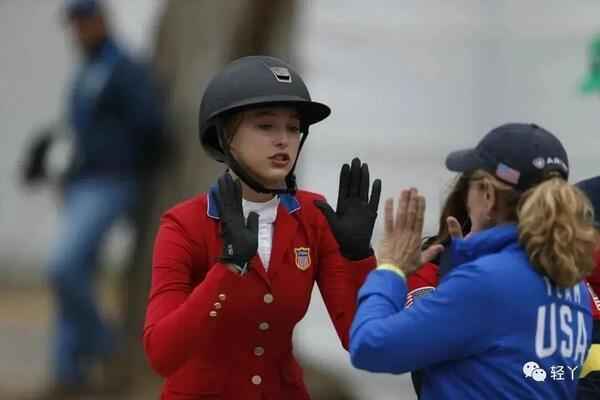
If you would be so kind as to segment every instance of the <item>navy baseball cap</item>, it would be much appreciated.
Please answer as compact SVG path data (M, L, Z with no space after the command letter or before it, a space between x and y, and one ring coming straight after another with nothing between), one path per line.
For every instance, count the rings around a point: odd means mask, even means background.
M69 18L81 16L82 17L88 16L92 16L98 14L101 10L101 5L99 0L66 0L64 9L66 14Z
M592 204L594 211L594 223L598 229L600 227L600 176L596 176L579 182L576 185L579 189L583 191L589 199Z
M451 152L446 159L446 167L451 171L463 173L472 172L479 169L485 170L507 184L519 191L525 191L543 181L550 172L556 171L567 181L569 174L569 164L566 151L558 138L538 125L521 123L509 123L497 127L484 136L475 148Z

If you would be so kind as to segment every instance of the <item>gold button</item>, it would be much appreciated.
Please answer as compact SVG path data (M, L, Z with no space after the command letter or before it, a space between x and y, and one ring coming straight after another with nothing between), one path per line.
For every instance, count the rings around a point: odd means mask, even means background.
M217 302L215 303L214 304L214 308L217 309L217 310L222 308L222 307L221 303Z
M213 311L215 310L211 311L210 310L209 316L213 318L214 318L218 315L217 312L218 311Z
M226 295L224 294L220 294L219 293L218 298L221 301L225 301L226 299Z
M270 326L268 322L261 322L259 325L259 330L264 331L268 330Z
M265 351L263 347L259 346L258 346L254 348L254 354L259 357L263 355Z
M262 379L261 376L257 375L254 375L251 380L254 385L260 385L262 383Z
M271 304L274 300L274 298L272 294L270 293L268 293L264 295L263 299L266 304Z

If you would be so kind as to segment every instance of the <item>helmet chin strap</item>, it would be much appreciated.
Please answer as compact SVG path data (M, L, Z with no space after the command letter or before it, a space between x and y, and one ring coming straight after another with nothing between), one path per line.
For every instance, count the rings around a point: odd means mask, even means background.
M301 150L308 134L308 125L303 125L302 127L306 133L303 135L300 142L296 159L289 173L285 179L286 188L278 189L273 189L267 188L250 175L241 163L237 161L230 151L229 144L224 140L224 134L225 132L222 118L216 118L215 126L219 143L225 155L227 165L235 174L239 178L252 189L259 193L280 194L294 194L297 190L296 178L294 172L298 159Z

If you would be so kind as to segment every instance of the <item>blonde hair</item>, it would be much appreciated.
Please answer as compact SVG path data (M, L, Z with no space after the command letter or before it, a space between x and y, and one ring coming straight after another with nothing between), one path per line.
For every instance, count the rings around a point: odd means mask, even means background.
M593 209L588 199L581 190L567 182L557 174L549 175L548 179L521 194L486 172L479 171L473 176L478 176L492 185L499 196L498 202L504 206L509 214L508 219L518 221L519 241L526 251L533 266L541 273L548 277L559 287L571 287L591 273L595 267L593 256L598 240L598 234L593 225Z

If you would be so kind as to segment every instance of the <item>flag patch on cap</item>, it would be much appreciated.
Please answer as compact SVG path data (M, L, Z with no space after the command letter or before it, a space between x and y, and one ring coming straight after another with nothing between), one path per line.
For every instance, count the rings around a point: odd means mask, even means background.
M520 172L512 168L505 164L501 163L497 165L496 173L495 173L497 177L509 183L516 185L518 184L520 176Z

